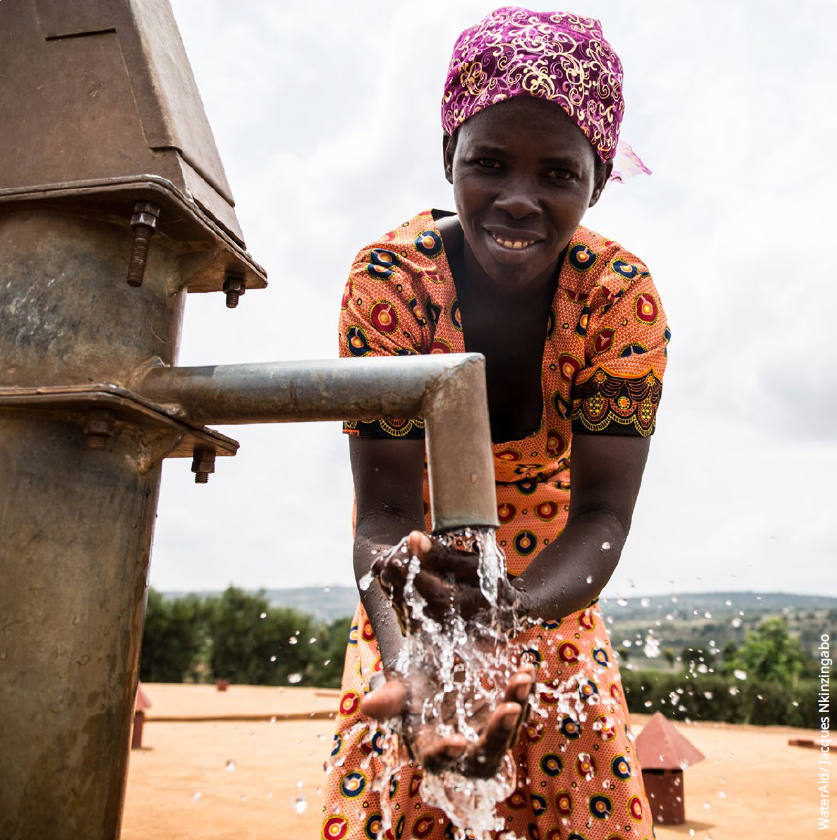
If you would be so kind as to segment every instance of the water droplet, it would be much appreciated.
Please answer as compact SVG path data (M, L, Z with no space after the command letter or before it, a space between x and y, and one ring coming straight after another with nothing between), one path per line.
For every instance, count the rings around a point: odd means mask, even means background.
M329 659L323 661L323 666L327 666L330 664L331 660Z
M267 613L265 612L261 612L259 617L261 618L259 619L264 619L267 617Z
M625 598L621 598L617 599L617 604L620 606L626 606L628 602Z
M687 770L690 765L688 760L686 759L685 759L680 762L680 767L683 771Z
M739 692L738 688L734 686L733 686L729 688L729 694L733 696L737 695Z
M737 628L741 627L742 626L742 622L740 618L736 617L731 622L732 627Z
M287 678L289 683L294 684L301 682L303 676L299 673L290 673Z
M736 678L743 681L747 679L747 672L743 670L739 669L735 669L733 673Z
M704 691L703 694L705 698L710 700L713 699L713 695L714 696L712 691Z
M298 796L294 801L294 809L297 814L302 814L306 810L307 806L307 800L305 796Z
M649 607L650 603L650 599L646 597L642 597L640 601L641 607L645 608Z
M653 705L653 701L649 700L648 700L644 702L644 706L648 708L651 708Z
M723 790L719 790L718 793L719 798L725 798L726 796L726 792Z
M298 642L298 638L295 636L293 636L289 638L288 643L291 645L296 645Z
M230 773L235 772L236 766L234 760L230 759L226 761L225 770Z
M277 658L275 655L273 655L270 657L270 661L272 662L276 662Z
M607 551L611 549L611 543L606 541L602 543L601 548L602 551Z
M588 584L592 584L593 580L593 576L592 575L588 575L586 578L586 583Z
M313 644L317 642L317 638L315 637L311 637L309 640L309 644Z
M202 793L200 792L196 792L192 794L191 798L193 801L197 801L201 799L202 797Z

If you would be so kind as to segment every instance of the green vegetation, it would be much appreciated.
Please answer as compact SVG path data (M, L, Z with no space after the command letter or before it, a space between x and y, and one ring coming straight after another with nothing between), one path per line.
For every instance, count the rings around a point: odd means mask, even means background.
M346 617L325 623L292 609L271 607L263 593L251 594L231 586L222 595L205 597L192 595L168 600L153 589L149 590L140 666L140 679L149 682L211 681L222 678L242 684L271 685L296 684L306 686L339 687L351 619Z
M710 720L737 723L770 724L819 728L817 693L819 689L818 661L804 650L799 638L791 634L786 619L773 617L763 620L756 629L748 632L740 649L734 642L726 643L721 660L716 648L685 648L681 657L684 668L678 672L622 668L622 680L630 711L648 713L661 710L670 719Z
M629 709L643 714L661 710L668 718L817 727L818 660L812 655L820 635L837 612L816 602L808 610L783 608L779 615L765 611L748 614L736 604L708 604L705 596L697 596L700 608L657 598L658 605L641 604L620 614L621 605L603 605L613 647L617 651ZM221 678L243 684L339 687L352 618L319 619L291 606L272 606L267 592L249 593L231 586L224 593L171 597L149 590L140 672L142 681L211 681Z

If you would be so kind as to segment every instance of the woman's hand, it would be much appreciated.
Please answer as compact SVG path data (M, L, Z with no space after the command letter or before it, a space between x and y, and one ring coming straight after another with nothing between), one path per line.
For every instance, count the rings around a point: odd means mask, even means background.
M437 772L453 766L466 777L489 778L497 773L506 754L515 745L528 711L528 699L535 686L535 671L531 665L522 665L505 686L502 700L492 712L487 700L472 704L470 724L480 735L473 744L461 735L438 735L440 724L450 724L455 718L453 702L443 703L442 720L422 723L421 712L425 700L437 690L430 677L423 673L415 673L406 678L391 673L383 682L364 697L361 707L364 714L380 721L399 716L403 716L405 741L414 759L430 772Z
M410 561L413 555L420 560L420 569L413 579L413 586L426 602L423 614L439 622L453 612L467 621L489 612L491 606L480 589L479 559L476 554L452 550L439 540L419 531L412 531L407 539L407 554L403 556L395 555L377 559L372 567L373 574L391 601L404 633L408 627L415 627L415 622L405 596ZM522 609L525 594L511 586L507 578L503 577L498 582L498 605L501 615L510 613L510 608Z

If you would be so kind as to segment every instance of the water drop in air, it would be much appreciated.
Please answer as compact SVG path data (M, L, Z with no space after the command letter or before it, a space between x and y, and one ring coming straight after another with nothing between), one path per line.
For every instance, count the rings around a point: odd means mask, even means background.
M298 796L294 801L294 809L297 814L302 814L306 810L307 806L307 800L305 796Z
M236 766L234 760L230 759L226 761L225 770L230 773L236 771Z
M302 676L300 673L292 673L288 675L287 679L289 683L294 684L301 682Z

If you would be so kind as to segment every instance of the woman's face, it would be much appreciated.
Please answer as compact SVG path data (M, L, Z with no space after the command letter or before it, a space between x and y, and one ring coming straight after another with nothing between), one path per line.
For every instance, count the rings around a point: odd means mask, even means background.
M597 202L612 167L600 167L596 175L596 155L590 142L568 115L555 103L528 97L516 97L485 109L462 124L453 142L447 135L444 140L445 177L453 184L455 202L466 243L465 256L469 269L480 271L501 287L522 287L549 282L561 252L565 249L588 207Z

